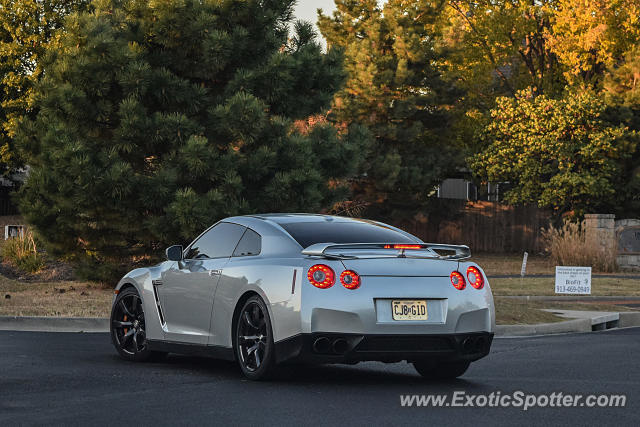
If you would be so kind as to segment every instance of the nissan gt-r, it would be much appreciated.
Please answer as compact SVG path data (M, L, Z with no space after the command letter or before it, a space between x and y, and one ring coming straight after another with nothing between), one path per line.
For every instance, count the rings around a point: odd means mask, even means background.
M258 380L272 376L278 365L288 363L356 363L362 361L411 362L419 374L428 378L454 378L464 374L470 363L487 355L490 350L495 322L494 302L487 278L481 267L471 261L468 246L425 243L418 238L393 226L369 220L314 214L266 214L231 217L220 221L206 230L187 246L173 245L166 250L166 261L152 267L135 269L124 276L116 286L110 322L112 342L120 355L127 360L144 361L172 353L204 355L236 361L246 378Z

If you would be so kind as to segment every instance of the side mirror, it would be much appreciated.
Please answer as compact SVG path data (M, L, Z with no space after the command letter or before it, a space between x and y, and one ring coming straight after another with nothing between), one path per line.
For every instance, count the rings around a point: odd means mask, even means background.
M166 249L166 256L167 260L172 261L182 261L183 257L183 249L182 245L173 245Z

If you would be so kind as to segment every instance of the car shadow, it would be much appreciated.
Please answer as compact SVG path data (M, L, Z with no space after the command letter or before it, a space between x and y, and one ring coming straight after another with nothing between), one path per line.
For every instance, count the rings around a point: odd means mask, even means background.
M285 383L291 385L321 385L350 386L387 385L406 386L410 385L433 386L439 389L467 389L484 388L484 384L462 378L451 380L429 380L414 372L412 367L403 363L399 364L370 363L350 365L333 364L323 365L289 365L279 366L274 377L268 383ZM165 360L148 364L156 369L169 370L174 372L185 371L213 379L246 381L250 383L258 384L244 378L235 362L226 361L204 357L171 354Z

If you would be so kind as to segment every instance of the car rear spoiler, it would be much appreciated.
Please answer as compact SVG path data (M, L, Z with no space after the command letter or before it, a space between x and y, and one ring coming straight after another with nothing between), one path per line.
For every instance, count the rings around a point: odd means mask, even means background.
M398 257L415 258L434 258L452 260L458 260L470 258L471 254L469 247L465 245L456 245L425 243L345 243L341 244L329 243L316 243L302 250L303 255L324 257L329 258L357 258L357 256L340 253L327 253L328 250L342 250L346 251L353 250L393 250L398 251ZM427 256L413 251L427 251L432 253ZM449 255L441 255L437 251L455 252Z

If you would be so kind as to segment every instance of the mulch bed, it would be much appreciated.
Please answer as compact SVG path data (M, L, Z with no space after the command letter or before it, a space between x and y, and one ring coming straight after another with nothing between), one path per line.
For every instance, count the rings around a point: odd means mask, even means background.
M73 270L68 264L58 261L47 261L44 267L38 272L34 274L25 273L20 271L7 262L0 262L0 274L10 279L11 279L23 282L51 282L68 281L74 279Z

